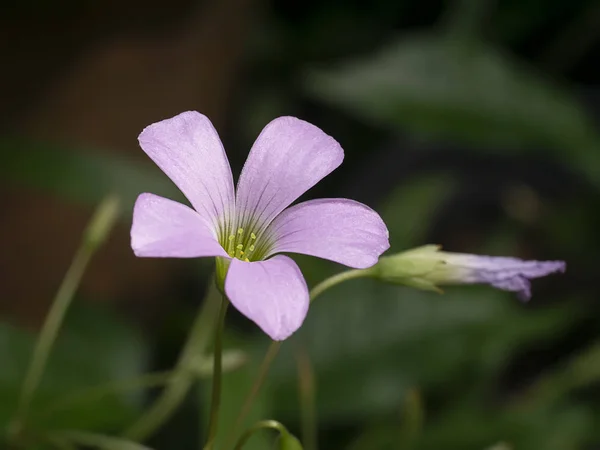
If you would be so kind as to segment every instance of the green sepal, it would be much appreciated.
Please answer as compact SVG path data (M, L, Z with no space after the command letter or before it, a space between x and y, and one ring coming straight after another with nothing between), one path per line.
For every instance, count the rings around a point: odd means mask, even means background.
M427 245L393 255L380 258L379 262L372 268L371 272L373 276L385 282L404 285L430 291L441 292L435 283L436 273L443 269L446 264L442 256L439 252L440 247L436 245Z
M219 291L225 296L225 291L224 286L225 280L228 270L230 263L230 259L222 257L216 257L216 262L215 279L216 285Z

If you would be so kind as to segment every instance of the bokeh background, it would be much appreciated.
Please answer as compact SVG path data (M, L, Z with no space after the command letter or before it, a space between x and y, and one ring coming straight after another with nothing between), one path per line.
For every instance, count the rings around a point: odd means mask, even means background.
M381 213L391 232L392 253L427 243L441 243L446 250L568 261L568 273L534 282L533 301L523 305L511 295L484 287L448 288L444 296L356 279L328 292L314 304L302 329L284 346L252 414L255 419L277 418L298 435L302 434L301 386L315 386L319 445L324 450L481 450L495 446L520 450L600 449L600 328L598 270L600 247L600 141L597 127L600 110L600 3L594 0L376 0L370 1L153 0L56 2L33 0L0 7L0 193L0 425L4 428L13 413L34 339L95 206L108 193L118 193L123 205L122 220L87 271L35 401L31 419L40 430L79 429L115 435L132 423L159 390L123 390L49 409L51 405L96 385L168 369L173 365L210 280L211 262L194 260L143 260L132 257L128 234L133 201L139 192L153 192L181 200L181 194L138 148L137 135L146 125L192 108L209 116L222 136L236 176L255 137L266 123L279 115L293 115L312 122L337 139L346 151L345 164L304 197L343 196L365 202ZM242 350L250 362L225 376L223 434L227 434L269 341L256 327L230 309L226 348ZM157 450L198 449L205 430L209 380L201 378L178 412L147 444ZM298 257L310 286L342 269L332 263ZM271 449L273 437L266 433L248 442L249 450Z

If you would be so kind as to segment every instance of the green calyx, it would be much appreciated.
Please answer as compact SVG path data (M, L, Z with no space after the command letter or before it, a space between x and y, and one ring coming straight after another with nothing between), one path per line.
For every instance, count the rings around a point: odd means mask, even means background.
M215 260L216 266L215 275L215 279L216 285L221 294L225 293L224 285L226 277L230 263L230 259L223 257L216 257Z
M444 278L443 274L447 271L447 265L444 258L444 253L439 251L440 247L436 245L427 245L393 255L382 257L377 264L373 267L371 272L375 278L385 282L405 285L419 289L432 291L441 292L437 285L438 283L442 282Z

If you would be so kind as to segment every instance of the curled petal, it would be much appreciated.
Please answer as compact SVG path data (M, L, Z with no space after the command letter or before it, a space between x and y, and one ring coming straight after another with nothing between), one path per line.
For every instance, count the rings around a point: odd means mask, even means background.
M269 123L255 141L241 174L237 190L236 205L240 226L245 226L249 222L258 224L258 229L262 230L282 211L305 192L340 165L343 159L343 150L337 142L314 125L293 117L280 117Z
M266 233L270 241L274 243L270 254L283 252L302 253L334 261L355 268L366 268L375 264L381 254L389 248L389 233L385 224L378 214L370 208L356 201L345 199L320 199L301 203L284 211L271 223Z
M217 241L213 231L206 224L197 212L186 206L177 202L148 193L139 195L134 208L133 221L131 232L131 246L137 257L181 257L179 258L210 256L228 256Z
M152 124L144 129L138 139L141 147L148 155L171 179L185 195L199 214L204 218L211 227L217 229L230 221L234 213L234 196L233 181L230 166L217 132L207 117L195 111L188 111L171 118Z
M566 266L564 261L527 261L516 258L484 256L441 252L445 256L444 258L450 278L447 282L466 283L485 283L500 289L515 292L523 300L527 300L531 297L530 280L558 272L565 272Z
M259 262L244 262L237 259L232 259L225 282L225 291L232 304L244 315L254 322L268 335L274 340L284 340L297 330L303 322L307 314L309 303L309 295L306 283L299 268L293 260L283 255L278 255L268 260Z

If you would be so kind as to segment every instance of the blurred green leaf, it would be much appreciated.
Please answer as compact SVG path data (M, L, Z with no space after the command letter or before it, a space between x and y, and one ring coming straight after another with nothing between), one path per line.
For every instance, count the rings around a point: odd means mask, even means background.
M454 410L447 410L425 430L417 447L420 450L437 450L441 448L449 450L479 449L488 447L490 441L506 441L511 443L515 449L530 450L548 449L555 450L580 449L587 440L594 425L592 412L578 407L566 406L558 410L541 410L519 414L490 408Z
M573 357L569 360L543 376L528 390L527 394L517 406L528 408L538 408L550 404L557 403L565 399L570 392L600 381L600 343L596 342Z
M591 122L574 99L570 95L496 49L477 42L463 45L456 41L435 36L417 36L398 41L376 56L342 65L334 70L314 73L307 79L307 89L324 100L340 106L368 120L395 130L406 129L419 133L486 145L496 148L503 145L516 146L543 146L571 150L568 156L589 173L593 169L585 166L594 160L593 174L600 174L600 162L595 154L598 149L598 140Z
M91 387L108 382L131 378L141 373L146 357L146 347L139 333L129 325L98 308L75 306L69 314L58 338L40 387L33 402L29 423L36 428L43 429L76 428L86 430L105 430L123 425L135 417L141 404L140 394L115 393L106 395L92 403L78 403L73 409L55 410L46 415L44 411L72 391ZM0 323L0 347L3 358L0 374L0 426L6 425L14 412L24 373L31 355L35 339L34 334L5 323Z
M182 195L164 174L150 164L146 165L139 164L132 160L109 153L68 148L46 143L14 138L2 138L0 142L0 172L4 178L14 182L23 184L76 201L88 203L96 203L110 192L116 194L122 202L124 209L129 210L140 192L151 192L180 200Z

